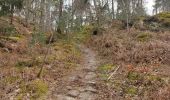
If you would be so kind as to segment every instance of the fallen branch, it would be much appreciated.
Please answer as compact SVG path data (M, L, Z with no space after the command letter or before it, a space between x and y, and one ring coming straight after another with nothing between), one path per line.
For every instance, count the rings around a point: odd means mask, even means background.
M116 68L115 69L113 73L110 73L112 74L108 77L107 81L108 81L112 78L113 74L114 76L119 69L121 67L119 66Z
M54 33L52 31L52 34L50 38L49 42L47 46L48 46L47 50L44 56L43 62L41 66L40 70L37 76L39 78L41 78L41 74L42 74L45 63L46 63L47 57L49 53L51 41L52 41Z

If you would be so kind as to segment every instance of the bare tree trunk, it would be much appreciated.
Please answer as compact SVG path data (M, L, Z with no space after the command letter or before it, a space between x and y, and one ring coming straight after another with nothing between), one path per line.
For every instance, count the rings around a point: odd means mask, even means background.
M100 17L99 12L99 8L97 7L96 0L93 0L93 1L95 8L96 12L97 24L98 28L100 25Z
M73 6L74 4L74 0L72 0L72 10L71 14L72 12L71 17L72 17L71 20L71 28L73 28L74 18L74 13L75 11Z
M128 11L128 7L125 3L124 0L122 0L122 2L125 8L126 14L126 24L128 25L126 25L128 32L130 31L129 28L129 16Z
M59 20L58 18L59 21L57 29L57 31L60 35L62 33L61 26L62 19L63 7L63 0L60 0L59 11Z
M114 0L112 0L112 20L116 19L115 18L115 14L114 7Z
M45 4L45 0L41 0L40 9L40 31L44 32L45 31L44 28L44 19L45 21L44 16L44 12Z
M11 11L10 20L10 24L13 24L14 10L14 5L11 5L11 9L10 13Z
M51 27L51 23L50 25L51 21L51 13L50 9L51 7L50 6L52 2L52 0L48 0L46 4L46 6L45 13L46 11L45 19L46 23L45 24L45 31L49 31L48 32L52 29Z
M42 76L42 74L44 67L45 64L50 50L50 45L53 38L53 32L52 34L49 41L48 45L47 50L44 56L43 62L40 69L39 73L37 75L38 78L41 78Z

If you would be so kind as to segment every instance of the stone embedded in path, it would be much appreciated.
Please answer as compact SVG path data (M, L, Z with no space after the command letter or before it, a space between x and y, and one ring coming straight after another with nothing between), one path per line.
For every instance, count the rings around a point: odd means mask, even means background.
M62 95L58 95L57 98L57 100L77 100L75 98L68 96Z
M95 72L97 68L93 66L86 66L88 67L84 68L86 71L87 72Z
M94 99L92 94L89 92L84 92L79 95L79 100L93 100Z
M91 80L95 78L96 78L96 74L94 72L91 72L87 73L87 75L85 77L86 80Z
M75 97L76 97L80 94L78 90L71 90L68 92L68 96Z
M79 87L78 89L80 92L84 92L85 90L85 88L84 87Z
M97 93L97 90L94 88L90 86L89 86L85 88L85 91L88 91L93 93Z
M73 82L74 81L78 81L81 77L77 75L75 76L71 76L69 79L69 81Z
M66 86L67 90L71 90L73 88L70 86Z
M92 81L87 81L86 83L92 86L96 86L96 81L94 80Z

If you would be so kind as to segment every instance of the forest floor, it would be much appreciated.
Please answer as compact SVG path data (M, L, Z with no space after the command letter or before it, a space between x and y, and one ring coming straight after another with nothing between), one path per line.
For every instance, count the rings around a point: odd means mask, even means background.
M153 32L148 30L144 31L133 29L128 34L126 30L110 28L104 30L103 32L96 35L92 34L92 30L91 26L84 26L79 32L67 35L57 36L57 40L49 45L45 42L49 35L31 31L31 29L24 28L24 26L15 20L15 27L6 25L7 21L3 20L1 25L5 26L7 30L12 29L6 34L0 35L0 99L3 100L45 100L49 99L50 100L129 100L133 99L138 100L147 99L155 100L156 97L160 100L170 100L170 77L169 71L170 59L170 38L169 31L161 32ZM44 67L41 78L36 78L42 65ZM45 62L44 60L45 56L48 49L50 49Z

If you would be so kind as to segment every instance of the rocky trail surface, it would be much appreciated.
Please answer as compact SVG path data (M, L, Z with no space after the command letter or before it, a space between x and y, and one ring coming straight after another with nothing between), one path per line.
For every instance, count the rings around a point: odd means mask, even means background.
M53 91L51 99L54 100L95 100L97 96L98 92L96 88L97 76L96 72L97 68L97 62L95 56L95 52L94 52L90 49L84 46L79 46L80 49L83 54L83 63L68 75L64 77L60 80L60 84L55 87L55 91Z

